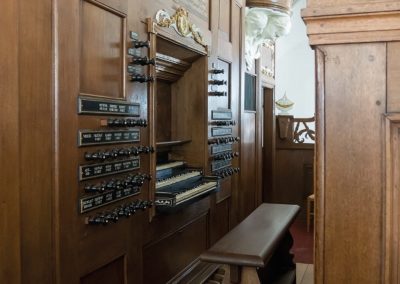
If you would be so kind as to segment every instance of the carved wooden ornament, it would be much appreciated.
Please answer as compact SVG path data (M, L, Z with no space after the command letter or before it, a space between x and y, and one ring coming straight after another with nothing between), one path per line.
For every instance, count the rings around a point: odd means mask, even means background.
M208 46L203 42L203 37L199 28L197 28L195 24L191 23L188 18L189 12L185 9L181 7L176 10L175 14L171 17L168 12L164 10L160 10L157 12L155 17L157 25L163 27L168 27L168 28L172 27L180 36L185 37L192 37L196 42L205 47Z

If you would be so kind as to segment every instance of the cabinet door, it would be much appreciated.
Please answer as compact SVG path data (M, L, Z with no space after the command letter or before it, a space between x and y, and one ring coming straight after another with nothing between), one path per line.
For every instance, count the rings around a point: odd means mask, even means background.
M324 56L318 52L318 83L319 88L317 110L317 170L316 207L317 251L317 272L320 272L323 265L323 283L377 283L381 280L383 200L383 187L384 161L382 145L382 116L385 112L386 90L386 45L382 43L361 44L331 45L322 48Z

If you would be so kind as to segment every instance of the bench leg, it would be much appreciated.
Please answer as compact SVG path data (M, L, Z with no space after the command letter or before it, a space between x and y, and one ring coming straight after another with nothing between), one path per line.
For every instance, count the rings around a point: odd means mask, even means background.
M232 265L230 265L229 270L229 282L233 284L260 284L260 282L257 271L255 267L244 267Z
M284 283L296 283L296 265L293 260L294 256L290 251L293 245L293 240L292 236L288 230L285 235L282 239L277 248L268 262L264 268L258 270L258 273L261 283L273 283L273 282L283 278L286 279L291 279Z

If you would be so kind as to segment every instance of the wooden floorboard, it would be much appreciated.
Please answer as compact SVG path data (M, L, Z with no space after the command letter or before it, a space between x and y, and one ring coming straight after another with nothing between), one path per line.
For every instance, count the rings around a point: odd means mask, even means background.
M313 278L314 274L313 270L314 270L313 264L310 264L296 263L296 284L313 284Z

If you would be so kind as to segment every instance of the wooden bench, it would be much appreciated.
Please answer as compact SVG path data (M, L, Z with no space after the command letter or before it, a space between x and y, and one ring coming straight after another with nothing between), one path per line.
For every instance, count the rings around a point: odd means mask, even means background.
M201 261L227 265L228 269L228 274L223 283L295 283L295 265L290 249L293 244L293 240L288 229L301 209L297 205L269 204L266 203L261 205L244 220L208 250L199 257Z

